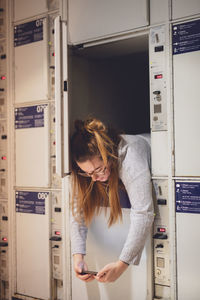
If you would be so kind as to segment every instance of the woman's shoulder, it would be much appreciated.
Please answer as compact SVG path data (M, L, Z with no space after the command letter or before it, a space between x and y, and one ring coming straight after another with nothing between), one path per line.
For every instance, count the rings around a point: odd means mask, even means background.
M145 134L131 135L120 135L121 140L120 141L118 148L119 155L120 154L124 152L122 151L127 151L127 148L131 148L138 149L145 147L149 148L151 144L151 138L150 134L146 133Z
M119 169L119 171L122 171L122 169L126 169L124 170L130 169L130 166L134 167L134 169L141 168L143 168L146 163L148 164L149 168L150 168L150 160L151 155L150 140L150 134L142 134L138 135L121 135L121 140L118 147Z

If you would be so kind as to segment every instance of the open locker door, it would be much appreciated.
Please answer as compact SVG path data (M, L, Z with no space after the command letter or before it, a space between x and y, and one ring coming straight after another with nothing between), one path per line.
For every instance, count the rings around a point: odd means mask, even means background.
M56 127L56 173L62 177L62 199L61 203L62 223L61 232L62 230L62 254L63 276L63 292L62 299L71 300L71 270L70 265L71 257L70 253L69 222L69 179L67 175L69 175L69 145L68 112L68 92L67 85L68 63L67 51L68 47L67 42L67 24L65 20L63 22L64 16L57 16L54 21L55 35L54 41L55 47L55 105Z
M68 175L69 171L69 162L68 139L69 134L68 125L68 102L67 79L67 27L66 22L62 21L60 16L55 18L55 98L56 130L56 172L62 177Z

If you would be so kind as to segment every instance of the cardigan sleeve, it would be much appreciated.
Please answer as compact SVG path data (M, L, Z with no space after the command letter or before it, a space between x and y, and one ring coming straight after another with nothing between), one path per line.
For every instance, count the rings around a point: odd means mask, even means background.
M73 215L71 210L70 217L70 233L71 247L71 251L72 255L77 254L81 254L85 255L86 253L86 242L88 229L86 225L83 217L81 219L79 223ZM71 178L70 187L70 197L72 197L72 180ZM76 214L76 198L75 196L74 203L75 207L74 208Z
M128 234L119 259L129 264L131 263L136 265L139 264L143 248L147 237L151 229L154 217L153 209L152 188L150 169L149 165L150 147L148 143L143 139L138 139L131 143L125 144L119 152L120 161L119 174L128 194L131 203L130 220L130 226Z
M77 254L81 254L85 255L86 253L86 242L88 229L85 224L83 219L80 223L71 215L71 226L70 230L71 238L71 249L72 255Z

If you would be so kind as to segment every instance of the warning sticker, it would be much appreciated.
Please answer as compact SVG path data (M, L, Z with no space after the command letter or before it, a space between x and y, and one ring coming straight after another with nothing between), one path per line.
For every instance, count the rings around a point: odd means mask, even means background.
M172 39L173 53L174 55L181 54L189 52L198 51L200 50L200 20L195 20L197 21L193 21L176 25L173 25L172 30Z
M47 104L43 104L45 105L41 105L25 107L16 108L15 111L15 129L33 128L40 127L44 127L44 111L47 106Z
M47 192L38 192L20 191L16 191L16 212L22 213L39 214L45 214L45 201L48 197L49 193Z
M176 198L176 212L181 213L195 213L199 214L200 212L200 182L177 182L175 188L176 188L175 192Z
M14 47L16 47L36 42L43 40L43 19L40 19L17 25L14 28Z

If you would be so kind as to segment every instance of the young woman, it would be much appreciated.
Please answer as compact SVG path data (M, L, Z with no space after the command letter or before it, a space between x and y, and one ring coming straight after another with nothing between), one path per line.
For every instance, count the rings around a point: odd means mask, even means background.
M151 182L150 165L150 146L148 142L148 137L143 135L119 135L113 130L107 127L100 121L96 119L88 119L84 121L79 120L75 121L75 131L71 139L72 177L72 209L71 240L74 268L77 277L86 282L96 279L100 282L113 282L127 269L129 264L139 264L140 259L145 242L152 226L153 218L152 186ZM111 226L122 219L121 196L125 193L130 202L130 228L124 245L118 260L105 266L99 271L97 275L87 274L80 274L88 268L84 258L86 252L86 245L87 229L93 218L104 208L109 207L109 211L108 226Z

